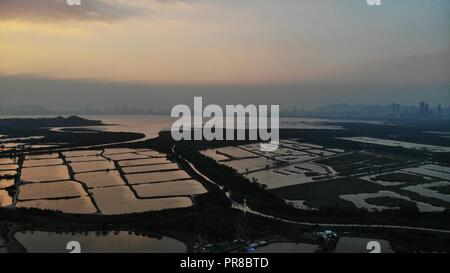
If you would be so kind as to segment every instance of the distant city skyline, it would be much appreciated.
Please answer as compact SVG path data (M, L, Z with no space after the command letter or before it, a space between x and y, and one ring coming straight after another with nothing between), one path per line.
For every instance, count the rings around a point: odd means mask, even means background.
M450 104L444 106L441 104L431 106L425 102L421 102L417 105L404 105L400 103L394 102L389 105L351 105L343 103L330 105L318 108L310 111L296 107L292 107L292 109L281 109L280 117L301 117L324 118L338 118L361 119L394 120L404 121L411 120L450 120ZM0 115L12 116L17 115L166 115L170 115L170 109L160 110L155 110L152 108L141 109L143 108L130 107L126 105L114 105L103 108L98 108L92 107L89 103L82 108L76 110L58 111L37 106L0 107Z

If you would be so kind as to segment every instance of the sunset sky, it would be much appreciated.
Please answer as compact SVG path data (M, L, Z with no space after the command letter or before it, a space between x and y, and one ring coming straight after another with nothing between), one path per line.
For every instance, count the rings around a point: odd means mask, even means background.
M333 87L357 90L363 88L395 88L403 90L410 88L449 87L450 56L450 0L383 0L382 7L369 7L364 0L159 0L84 0L81 7L68 7L63 0L0 0L0 77L8 79L20 77L54 80L74 80L171 86L300 86L322 86L325 90Z

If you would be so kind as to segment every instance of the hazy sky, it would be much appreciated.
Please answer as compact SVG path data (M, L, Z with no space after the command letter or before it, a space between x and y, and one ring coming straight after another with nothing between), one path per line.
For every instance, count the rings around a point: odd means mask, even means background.
M361 103L420 100L439 101L446 98L450 101L450 0L383 0L382 7L369 7L365 0L129 0L84 0L81 7L68 7L63 0L0 0L0 105L25 103L27 98L11 94L12 89L21 94L44 92L59 87L61 94L81 89L88 96L108 89L127 88L127 83L138 85L139 93L160 92L159 86L171 86L174 96L184 88L191 91L200 85L202 92L225 92L230 87L248 92L242 96L257 96L259 87L270 102L272 93L289 94L279 100L298 104L302 107L315 106L354 98ZM374 98L365 102L367 95Z

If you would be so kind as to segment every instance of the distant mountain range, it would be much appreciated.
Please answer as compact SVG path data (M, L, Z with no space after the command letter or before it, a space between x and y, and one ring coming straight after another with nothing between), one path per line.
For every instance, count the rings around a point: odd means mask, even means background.
M56 127L67 127L90 126L96 126L103 125L102 121L90 120L85 119L75 116L71 116L66 118L62 117L50 118L16 118L0 119L0 126L3 128L13 127L16 128L33 128Z

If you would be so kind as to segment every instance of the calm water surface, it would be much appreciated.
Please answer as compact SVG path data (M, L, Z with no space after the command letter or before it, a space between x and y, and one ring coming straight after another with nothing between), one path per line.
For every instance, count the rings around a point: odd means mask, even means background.
M89 232L87 235L83 234L61 234L37 231L35 232L15 233L16 239L31 253L67 253L71 251L66 250L67 243L71 241L76 241L81 243L81 253L113 253L117 252L126 253L185 253L187 248L183 243L174 239L168 237L164 237L160 239L134 235L127 232L121 232L116 235L112 233L105 235L98 235L94 232Z

